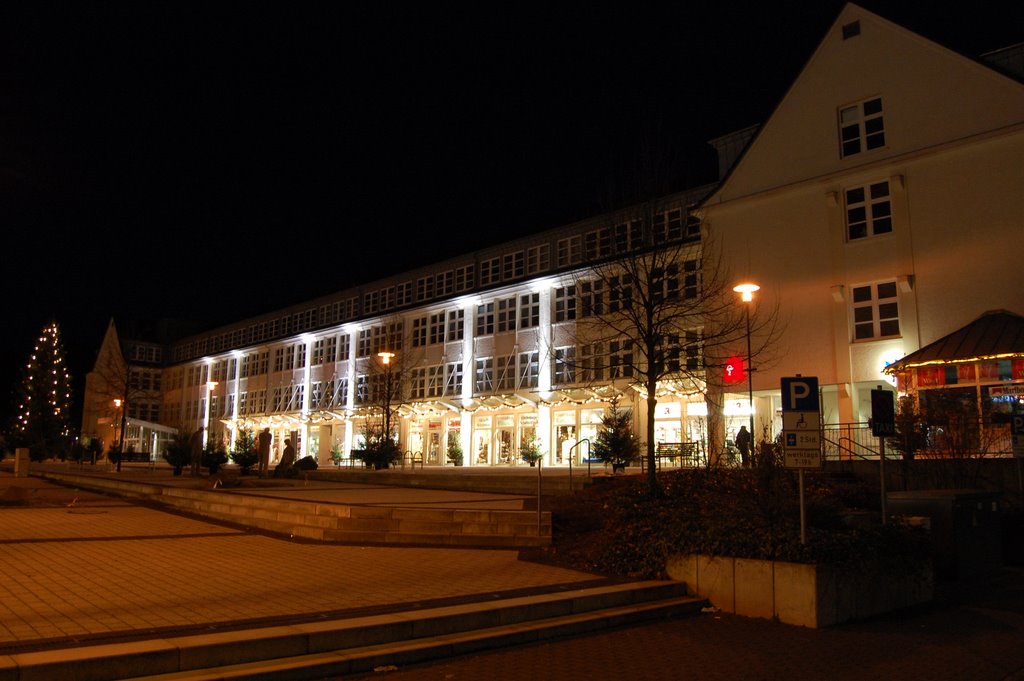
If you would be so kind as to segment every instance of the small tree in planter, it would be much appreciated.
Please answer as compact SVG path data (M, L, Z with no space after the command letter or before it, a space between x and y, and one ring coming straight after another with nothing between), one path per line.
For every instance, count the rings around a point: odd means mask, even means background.
M342 448L340 443L336 442L332 445L330 452L330 458L332 462L335 466L339 466L343 460L343 453Z
M536 463L543 457L543 453L540 448L537 438L532 438L523 442L521 446L520 453L522 460L528 463L532 467L536 466Z
M629 411L620 410L617 405L617 400L612 400L609 412L602 417L601 429L595 441L593 450L594 456L604 463L612 465L613 472L623 471L627 465L637 460L640 455L640 441L632 429L631 416Z
M361 457L367 466L377 470L389 468L401 460L402 453L397 443L389 437L382 437L380 430L369 430L367 437L367 443Z
M450 433L448 438L447 455L447 459L455 466L462 466L464 461L464 453L456 433Z
M173 469L173 475L180 476L184 467L190 465L191 461L191 454L190 433L179 432L172 435L162 456Z
M202 454L201 461L201 465L207 468L211 476L216 475L222 466L227 463L228 457L224 443L220 439L215 442L211 439L208 443Z
M241 475L249 475L252 467L258 463L258 453L256 448L255 437L254 433L250 430L246 429L242 429L236 438L234 450L230 455L231 461L239 467Z

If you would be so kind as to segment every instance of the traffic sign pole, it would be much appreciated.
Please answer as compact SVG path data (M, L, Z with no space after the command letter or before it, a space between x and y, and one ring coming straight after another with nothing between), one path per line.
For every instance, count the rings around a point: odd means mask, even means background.
M892 395L889 391L879 386L871 391L872 418L871 423L872 431L879 439L880 463L881 517L882 526L887 524L887 503L885 465L885 436L891 436L896 434L895 427L895 413Z
M798 468L800 523L800 544L806 544L806 514L804 480L804 468L821 468L821 424L820 401L817 377L804 377L799 374L795 377L785 377L781 379L783 422L784 461L786 468Z

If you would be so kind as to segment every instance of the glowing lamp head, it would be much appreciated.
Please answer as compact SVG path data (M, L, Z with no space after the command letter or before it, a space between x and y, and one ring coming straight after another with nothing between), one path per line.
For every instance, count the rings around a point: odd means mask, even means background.
M390 352L386 351L378 352L378 355L381 359L383 364L389 365L391 361L391 358L395 357L395 353Z
M113 400L115 407L116 408L120 408L122 401L121 399L115 399Z
M751 283L743 283L734 287L733 290L741 294L742 301L747 302L751 302L753 299L753 293L759 290L761 286Z

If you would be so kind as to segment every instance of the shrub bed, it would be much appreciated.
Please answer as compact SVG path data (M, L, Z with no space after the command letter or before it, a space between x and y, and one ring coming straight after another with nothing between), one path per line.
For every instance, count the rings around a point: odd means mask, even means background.
M582 493L553 499L553 545L538 552L535 558L605 575L653 578L664 577L666 561L673 555L696 554L845 566L855 569L882 570L895 574L914 574L929 557L929 545L926 531L897 524L851 523L850 519L872 512L872 490L858 483L832 481L818 473L805 473L806 544L800 542L799 492L796 472L772 466L754 469L687 469L659 474L661 493L652 497L642 476L603 477Z

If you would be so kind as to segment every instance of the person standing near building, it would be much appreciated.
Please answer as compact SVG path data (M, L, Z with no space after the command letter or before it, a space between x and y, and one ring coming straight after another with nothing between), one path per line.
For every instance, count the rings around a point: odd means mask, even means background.
M204 427L200 426L190 437L190 441L191 463L190 472L193 477L199 476L202 458L203 444L203 435Z
M741 426L735 437L735 443L740 452L742 466L746 468L749 464L749 459L751 439L751 435L745 426Z
M258 435L257 451L258 453L258 476L261 478L267 478L270 458L272 435L269 428L264 428Z

